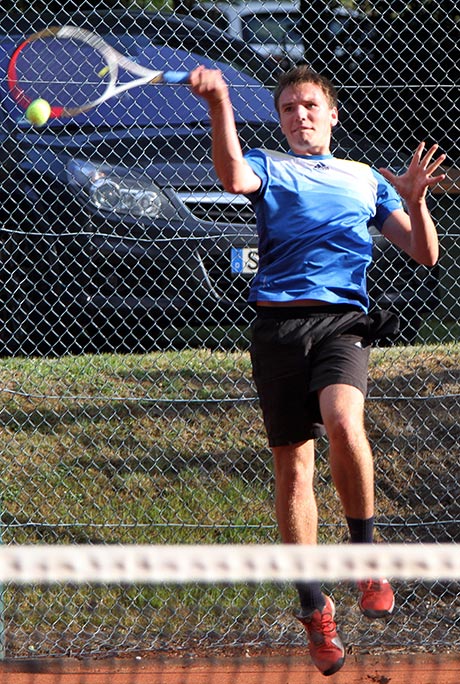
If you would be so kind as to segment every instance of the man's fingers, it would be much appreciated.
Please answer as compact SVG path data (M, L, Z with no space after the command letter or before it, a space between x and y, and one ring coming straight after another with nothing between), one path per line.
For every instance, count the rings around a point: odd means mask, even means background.
M380 168L378 169L382 176L391 182L393 182L395 178L395 174L392 173L389 169L385 168Z
M420 142L417 147L409 165L409 168L413 168L420 165L422 159L422 155L425 148L425 142Z
M437 183L442 181L445 179L446 175L447 174L442 174L434 177L430 176L431 177L427 178L427 184L430 186L436 185Z
M442 154L433 162L427 167L427 171L430 176L445 160L447 156L446 154Z

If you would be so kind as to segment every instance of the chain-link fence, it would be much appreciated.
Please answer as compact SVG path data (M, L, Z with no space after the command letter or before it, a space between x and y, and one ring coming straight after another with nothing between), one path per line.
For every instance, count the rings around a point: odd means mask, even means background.
M253 313L246 302L250 280L257 266L257 241L251 207L243 197L226 195L219 186L211 165L209 123L205 107L185 87L141 87L72 120L53 120L38 130L25 122L8 91L6 73L9 58L23 37L48 25L74 24L100 33L114 48L143 64L188 71L199 63L220 65L229 81L243 147L283 147L270 96L278 72L296 61L307 61L334 78L341 100L341 124L334 135L337 154L398 170L405 165L419 139L439 142L448 154L446 181L429 196L441 239L441 259L435 268L416 266L370 228L375 238L374 263L368 274L372 306L395 310L401 317L401 334L395 344L373 349L367 417L376 463L378 533L381 541L459 541L459 305L460 212L457 135L458 67L454 57L458 34L458 9L454 3L414 3L365 2L354 7L313 3L226 6L210 3L144 10L131 6L88 8L43 3L41 15L12 2L0 21L0 106L2 113L0 187L2 296L1 523L2 542L207 543L276 541L271 463L251 376L248 352L248 327ZM292 588L187 589L138 587L56 592L5 587L1 592L0 643L7 656L83 653L303 643L290 615ZM378 630L359 621L348 591L340 602L349 642L365 647L386 646L438 648L458 643L458 586L440 582L435 589L416 584L398 586L398 618ZM328 467L326 442L319 441L317 470L322 542L347 540Z

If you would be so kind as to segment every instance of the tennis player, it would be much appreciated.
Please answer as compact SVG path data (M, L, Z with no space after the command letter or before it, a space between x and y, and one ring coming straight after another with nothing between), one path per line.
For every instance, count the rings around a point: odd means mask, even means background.
M372 258L372 241L367 227L371 220L384 236L418 262L432 267L438 259L438 236L426 204L426 190L444 178L444 174L433 175L446 156L435 157L437 144L426 151L424 143L420 143L406 171L398 176L385 169L376 170L363 163L335 158L330 151L332 131L339 121L336 89L326 78L301 65L282 75L273 96L282 129L290 149L289 153L256 148L243 155L237 133L228 87L219 71L199 67L189 75L193 92L207 101L213 129L212 155L216 172L226 192L246 194L254 206L259 239L259 268L251 286L250 299L257 311L252 330L251 360L268 438L274 457L276 513L281 536L284 543L313 544L317 542L317 505L313 486L315 438L327 433L331 474L342 504L352 543L373 543L374 518L373 458L364 425L364 408L371 343L395 329L395 321L382 314L369 317L365 275ZM334 620L335 607L332 598L323 594L319 583L298 584L300 610L297 617L307 630L312 661L324 675L332 675L344 665L345 651ZM367 618L387 618L394 609L394 594L387 580L359 582L359 607Z

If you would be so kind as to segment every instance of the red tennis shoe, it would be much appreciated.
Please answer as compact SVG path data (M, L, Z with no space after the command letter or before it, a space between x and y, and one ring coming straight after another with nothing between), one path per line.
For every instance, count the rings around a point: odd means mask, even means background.
M367 617L372 619L389 617L393 611L395 603L394 594L390 584L385 578L380 580L368 580L357 582L358 589L361 593L359 601L359 606L362 613Z
M314 664L323 675L328 676L334 674L343 666L345 659L345 650L342 642L337 632L336 622L334 621L335 607L331 597L325 596L326 604L322 611L318 609L306 616L300 615L296 616L306 629L309 640L309 649L312 660Z

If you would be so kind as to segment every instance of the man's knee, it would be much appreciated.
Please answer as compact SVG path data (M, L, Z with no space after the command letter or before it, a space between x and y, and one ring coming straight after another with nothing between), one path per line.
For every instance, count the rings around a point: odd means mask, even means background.
M323 421L325 426L329 441L337 441L342 440L347 443L362 439L365 435L364 418L364 397L359 389L350 385L334 385L324 388L320 393L320 404Z
M314 465L314 446L313 442L304 442L297 445L289 445L278 447L272 449L274 461L275 476L278 482L290 483L302 481L308 482L312 480Z

